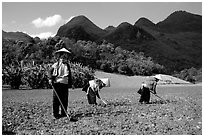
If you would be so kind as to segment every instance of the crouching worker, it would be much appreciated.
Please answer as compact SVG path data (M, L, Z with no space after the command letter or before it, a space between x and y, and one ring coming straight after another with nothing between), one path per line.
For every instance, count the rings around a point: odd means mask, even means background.
M160 78L156 75L157 76L154 76L149 78L144 82L143 82L141 87L138 91L138 92L141 96L139 101L142 105L143 101L145 104L149 104L150 102L149 103L150 99L150 92L154 94L156 94L156 88L157 82L158 82Z
M55 118L65 117L67 115L68 99L69 92L69 88L72 87L72 82L71 71L70 66L68 62L68 56L69 56L71 52L64 48L61 49L55 52L55 55L57 59L57 62L54 63L49 71L49 81L52 86L53 90L53 114ZM59 112L59 108L61 108L61 113Z
M97 97L106 104L106 102L104 102L101 98L99 94L100 89L101 89L106 86L100 79L95 79L90 81L88 81L90 82L86 84L82 89L82 91L85 91L87 96L88 102L89 104L93 104L97 105L96 98Z

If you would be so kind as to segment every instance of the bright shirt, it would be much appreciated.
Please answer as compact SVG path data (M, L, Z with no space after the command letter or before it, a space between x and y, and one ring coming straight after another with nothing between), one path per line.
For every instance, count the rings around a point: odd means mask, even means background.
M99 92L99 88L95 81L96 80L91 80L90 82L89 80L90 89L91 87L93 91L94 91L98 90Z
M68 83L68 79L69 71L67 65L62 63L63 62L57 62L53 64L52 67L54 68L53 73L52 75L57 77L55 78L57 79L55 79L57 83L69 84Z
M157 82L156 83L155 79L147 79L143 84L142 82L142 87L145 87L150 89L151 91L156 92L156 88Z

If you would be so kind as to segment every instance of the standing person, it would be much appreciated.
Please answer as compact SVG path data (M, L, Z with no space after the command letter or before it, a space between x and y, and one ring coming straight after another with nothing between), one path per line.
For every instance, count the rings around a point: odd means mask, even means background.
M157 83L161 78L157 75L152 77L151 77L144 82L142 83L142 87L140 88L140 92L139 92L141 95L139 102L142 104L144 102L145 104L149 104L150 98L150 92L153 92L151 93L156 94L156 87Z
M61 49L55 52L55 56L57 57L57 62L54 63L49 71L49 76L50 80L49 81L52 85L53 86L55 91L53 91L53 114L55 118L58 118L66 116L68 104L68 102L69 88L72 87L72 79L70 66L68 61L68 57L71 53L71 52L64 48ZM61 114L59 113L59 109L61 106Z

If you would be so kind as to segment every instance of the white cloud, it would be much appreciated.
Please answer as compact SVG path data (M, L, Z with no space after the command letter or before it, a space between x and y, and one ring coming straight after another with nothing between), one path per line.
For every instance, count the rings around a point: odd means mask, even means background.
M39 37L41 39L46 39L50 37L54 37L56 35L51 32L45 32L43 33L38 34L34 35L31 35L31 37L36 38L34 37Z
M45 19L38 18L32 21L32 24L36 25L34 26L38 28L45 27L50 27L54 26L62 21L62 19L61 15L57 15L56 13L56 15L48 17Z

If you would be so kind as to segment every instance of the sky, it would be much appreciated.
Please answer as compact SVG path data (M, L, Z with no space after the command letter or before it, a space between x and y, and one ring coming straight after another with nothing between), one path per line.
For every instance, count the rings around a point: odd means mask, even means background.
M172 13L176 11L181 10L189 12L195 14L202 15L202 2L120 2L122 1L116 2L54 2L2 2L2 29L7 32L14 32L18 31L26 33L33 37L37 36L41 38L45 38L56 35L58 29L72 18L79 15L84 15L96 25L101 28L104 29L109 26L113 26L116 27L123 22L127 22L133 25L139 18L144 17L150 20L154 23L157 23L164 20L166 18Z

